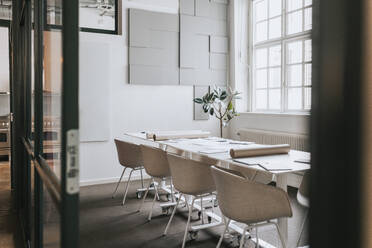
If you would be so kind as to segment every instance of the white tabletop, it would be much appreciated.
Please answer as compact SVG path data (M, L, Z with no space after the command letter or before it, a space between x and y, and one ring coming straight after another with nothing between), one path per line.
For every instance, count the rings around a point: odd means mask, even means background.
M138 133L126 133L126 135L144 140L185 152L206 156L224 163L231 164L238 166L260 170L273 174L279 174L297 172L305 171L310 169L310 164L294 161L301 160L310 160L310 153L294 150L290 150L289 154L271 155L246 158L244 160L249 162L250 165L234 161L231 157L229 151L232 149L249 148L260 145L249 142L226 139L215 137L191 139L179 139L160 141L155 141L151 139L146 139L145 133L136 132ZM279 167L282 163L283 168L287 168L290 170L282 170L268 171L256 164L275 164L275 167Z

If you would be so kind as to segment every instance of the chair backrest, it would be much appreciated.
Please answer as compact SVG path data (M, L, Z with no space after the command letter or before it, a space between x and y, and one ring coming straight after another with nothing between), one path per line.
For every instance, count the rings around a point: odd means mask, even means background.
M153 177L163 178L171 176L167 157L167 153L165 151L158 148L142 145L140 145L141 150L142 152L143 164L147 174L148 174Z
M215 185L212 177L210 168L211 164L196 161L184 158L176 155L168 154L168 159L173 182L175 188L182 193L192 195L198 195L208 193L212 193L215 189Z
M306 207L310 207L309 196L310 191L309 187L310 181L310 176L309 172L306 172L304 175L298 191L297 194L297 199L300 204Z
M140 146L135 144L115 139L116 149L117 147L118 158L121 165L127 167L134 168L138 167L143 166L142 154L140 148Z
M212 166L211 169L217 190L217 195L220 209L223 215L233 220L249 224L281 217L288 217L292 216L292 210L286 192L278 188L253 181L229 172L222 168Z

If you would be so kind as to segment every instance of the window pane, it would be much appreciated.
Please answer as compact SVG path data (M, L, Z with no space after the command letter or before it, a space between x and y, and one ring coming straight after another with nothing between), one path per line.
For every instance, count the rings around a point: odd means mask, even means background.
M272 66L280 66L281 64L281 45L277 45L269 48L269 65Z
M304 29L305 31L313 29L312 28L312 8L306 8L304 11Z
M305 43L305 62L310 62L312 59L312 41L310 40L306 40Z
M311 5L312 5L312 0L305 0L305 7Z
M269 17L273 17L276 16L281 15L282 7L282 1L280 0L270 0L269 7Z
M312 74L312 64L305 64L305 80L304 85L309 86L311 85L312 76L311 72Z
M289 88L288 91L288 109L291 110L298 110L302 109L302 88Z
M269 71L269 87L273 88L282 86L281 85L281 68L280 67L276 68L270 68Z
M268 67L267 66L267 48L262 48L264 49L257 49L256 52L256 58L255 56L256 64L256 68Z
M296 65L288 66L287 72L288 80L288 85L291 86L301 86L302 84L302 64L298 65Z
M304 91L304 108L307 110L311 109L311 88L305 88Z
M267 90L257 90L256 93L256 108L259 109L267 109Z
M267 40L267 21L265 21L263 22L257 23L256 26L256 42L259 42Z
M281 36L281 17L276 17L278 18L270 19L269 22L269 39L280 38Z
M301 63L302 61L302 41L295 41L297 42L288 43L288 64Z
M255 4L255 20L256 22L261 21L267 19L267 8L268 8L267 4L267 0L260 0L262 1L257 1Z
M274 90L269 90L269 109L273 109L277 110L280 109L281 103L281 94L280 89L276 89Z
M294 34L300 32L302 32L302 25L303 21L302 14L302 10L298 11L288 14L287 25L287 34Z
M302 1L304 0L288 0L287 3L287 12L288 12L298 9L302 8Z
M266 88L267 86L267 69L260 69L256 71L256 88Z

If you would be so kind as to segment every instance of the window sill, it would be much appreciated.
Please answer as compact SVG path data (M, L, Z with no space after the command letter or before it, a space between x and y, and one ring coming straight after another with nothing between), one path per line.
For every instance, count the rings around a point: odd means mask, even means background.
M240 115L254 115L269 116L286 117L302 116L306 117L311 115L310 112L239 112Z

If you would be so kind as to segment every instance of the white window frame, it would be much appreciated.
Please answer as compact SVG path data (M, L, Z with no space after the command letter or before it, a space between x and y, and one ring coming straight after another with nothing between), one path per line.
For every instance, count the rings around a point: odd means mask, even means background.
M302 73L302 86L287 86L287 43L298 41L312 40L312 29L294 34L287 35L287 14L301 10L303 11L302 20L302 29L305 30L305 9L313 7L313 4L304 7L305 0L302 0L303 2L302 8L286 12L287 0L282 0L281 25L282 36L279 38L271 39L256 43L254 42L256 29L254 11L254 2L263 0L250 0L250 16L249 20L250 20L249 26L252 31L249 36L249 41L250 63L251 67L248 84L249 94L249 108L251 112L266 113L280 113L289 114L293 113L308 114L311 109L305 109L305 101L304 92L305 88L312 88L312 85L308 86L304 86L305 74L304 67ZM269 80L267 83L267 109L256 109L256 89L255 74L256 70L255 65L255 50L261 48L269 47L280 44L281 44L281 83L280 87L281 91L281 100L280 109L269 109ZM288 88L302 88L302 109L296 110L292 110L288 109ZM304 62L305 50L303 47L303 60L300 64L303 66L308 63L312 63L312 61L308 62ZM277 17L269 17L269 7L268 10L268 15L266 20L269 27L269 25L269 20ZM269 61L267 61L268 64L266 68L269 69ZM270 0L267 0L268 5ZM269 55L269 48L268 51L268 57ZM269 29L266 31L269 33ZM267 72L269 75L269 70Z

